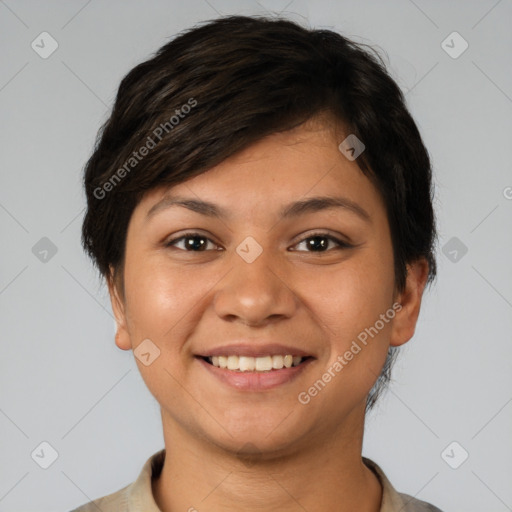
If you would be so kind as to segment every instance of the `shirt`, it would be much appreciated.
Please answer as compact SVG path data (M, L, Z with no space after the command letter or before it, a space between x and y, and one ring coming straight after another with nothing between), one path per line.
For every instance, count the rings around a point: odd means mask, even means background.
M118 491L83 505L71 511L72 512L113 512L161 512L154 499L152 492L152 478L157 478L161 472L165 457L165 448L151 456L145 463L137 479L132 483ZM393 487L382 470L375 462L363 457L364 462L376 475L382 486L382 499L380 512L443 512L439 509L428 503L416 499L406 494L398 493Z

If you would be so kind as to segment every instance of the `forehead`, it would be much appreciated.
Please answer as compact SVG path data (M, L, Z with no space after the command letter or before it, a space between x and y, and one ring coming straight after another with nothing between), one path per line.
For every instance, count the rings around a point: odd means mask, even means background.
M253 217L257 215L283 213L283 204L314 196L341 196L354 203L363 203L370 214L377 214L384 206L380 195L372 183L362 172L355 161L348 160L338 147L346 132L332 124L320 123L315 120L289 131L273 134L262 139L201 174L171 187L165 186L154 189L147 193L137 207L137 214L146 216L167 198L178 196L218 204L224 213L232 212L240 216Z

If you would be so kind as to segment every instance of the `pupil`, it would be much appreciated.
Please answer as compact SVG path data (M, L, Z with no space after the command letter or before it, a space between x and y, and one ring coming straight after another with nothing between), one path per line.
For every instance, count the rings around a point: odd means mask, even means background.
M200 249L204 247L205 245L204 240L205 239L200 237L194 236L196 237L188 237L187 247L193 249Z
M316 236L310 238L310 242L309 244L310 248L315 249L319 249L323 250L327 248L326 238L322 236Z

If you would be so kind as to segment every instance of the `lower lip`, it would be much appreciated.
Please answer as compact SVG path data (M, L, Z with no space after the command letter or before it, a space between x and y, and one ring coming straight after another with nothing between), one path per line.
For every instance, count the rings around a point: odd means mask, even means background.
M239 390L250 391L260 391L277 387L293 380L308 367L314 358L309 358L303 362L298 366L265 372L248 371L242 372L225 369L214 366L200 357L195 357L203 366L208 371L217 378L226 384Z

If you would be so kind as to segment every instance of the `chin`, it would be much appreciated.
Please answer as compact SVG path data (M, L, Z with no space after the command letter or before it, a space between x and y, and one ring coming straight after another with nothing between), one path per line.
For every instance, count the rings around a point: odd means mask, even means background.
M294 446L292 451L296 451L296 445L307 434L297 425L291 425L282 420L287 416L281 415L273 421L267 421L261 422L261 413L258 420L257 416L250 421L234 421L226 426L226 430L220 427L206 435L215 445L225 451L236 455L266 457L271 458L281 456Z

